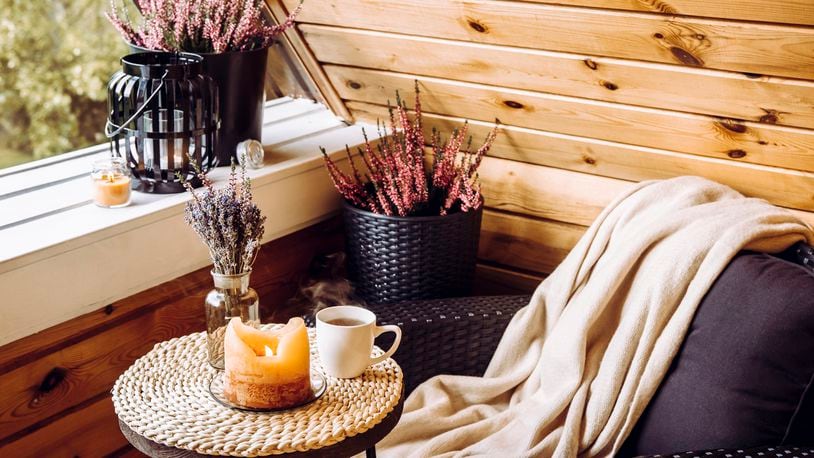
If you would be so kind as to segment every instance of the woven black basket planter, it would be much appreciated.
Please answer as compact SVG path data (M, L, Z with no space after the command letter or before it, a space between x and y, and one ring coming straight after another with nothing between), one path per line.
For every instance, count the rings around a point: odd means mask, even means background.
M444 216L410 217L385 216L362 210L345 202L344 209L345 238L348 274L355 285L357 294L368 303L391 303L412 300L465 296L470 294L475 270L483 207L476 211L460 212Z

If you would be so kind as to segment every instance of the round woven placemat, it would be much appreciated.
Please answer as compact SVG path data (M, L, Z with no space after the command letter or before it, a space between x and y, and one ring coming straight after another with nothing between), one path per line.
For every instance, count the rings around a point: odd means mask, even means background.
M112 392L116 415L134 432L154 442L203 454L241 456L271 455L316 449L332 445L346 438L366 431L381 422L398 403L402 390L403 377L400 367L391 359L370 367L363 375L354 379L338 379L326 376L328 386L325 394L310 404L284 412L256 413L227 408L216 401L209 392L209 383L217 371L207 363L205 333L196 333L157 344L149 353L139 359L118 378ZM314 329L310 329L312 368L320 368ZM263 325L263 330L278 325ZM374 353L382 353L376 347Z

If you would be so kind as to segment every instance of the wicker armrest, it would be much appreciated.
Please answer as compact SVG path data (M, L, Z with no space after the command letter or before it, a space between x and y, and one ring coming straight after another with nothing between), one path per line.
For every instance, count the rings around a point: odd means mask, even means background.
M431 377L441 374L482 375L486 368L513 314L520 308L528 304L530 296L483 296L419 301L369 306L376 313L380 324L396 324L402 328L403 336L399 350L395 353L394 358L404 370L406 393L411 392L417 385ZM383 348L388 348L392 341L392 334L387 333L376 342Z
M403 336L399 349L393 356L403 369L405 376L405 389L408 394L420 383L436 375L443 374L470 375L476 376L483 374L511 318L517 310L528 304L530 296L481 296L414 301L392 304L384 304L367 306L377 315L378 324L395 324L401 327ZM393 333L386 333L377 339L377 345L388 349L393 340ZM314 326L314 316L305 316L308 326Z

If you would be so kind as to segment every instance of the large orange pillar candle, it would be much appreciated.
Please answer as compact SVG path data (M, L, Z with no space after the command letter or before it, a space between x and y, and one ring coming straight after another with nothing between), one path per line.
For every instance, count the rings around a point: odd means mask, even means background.
M225 373L224 386L224 395L231 403L252 408L283 408L295 406L308 400L312 395L310 379L310 349L308 335L304 321L299 316L291 319L282 329L263 331L241 323L240 318L232 318L227 327L224 343Z

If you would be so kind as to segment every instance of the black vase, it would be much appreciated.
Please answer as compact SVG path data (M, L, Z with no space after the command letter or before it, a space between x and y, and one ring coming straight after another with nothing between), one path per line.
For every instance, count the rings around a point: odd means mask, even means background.
M203 57L203 73L213 79L217 83L221 124L215 149L217 156L217 166L229 166L236 157L236 145L247 139L262 140L265 75L268 56L268 47L247 51L236 51L221 53L196 53ZM148 50L134 45L130 45L135 52L143 52Z
M215 54L201 54L204 59L204 73L218 83L221 124L216 151L217 151L220 166L229 166L232 159L237 159L236 152L237 144L247 139L262 140L264 94L265 76L268 54L268 47L249 51L238 51Z
M470 294L475 272L483 206L476 211L462 212L441 216L401 217L380 215L360 209L345 202L343 211L348 274L355 286L357 295L370 304L391 303L414 300L466 296Z

